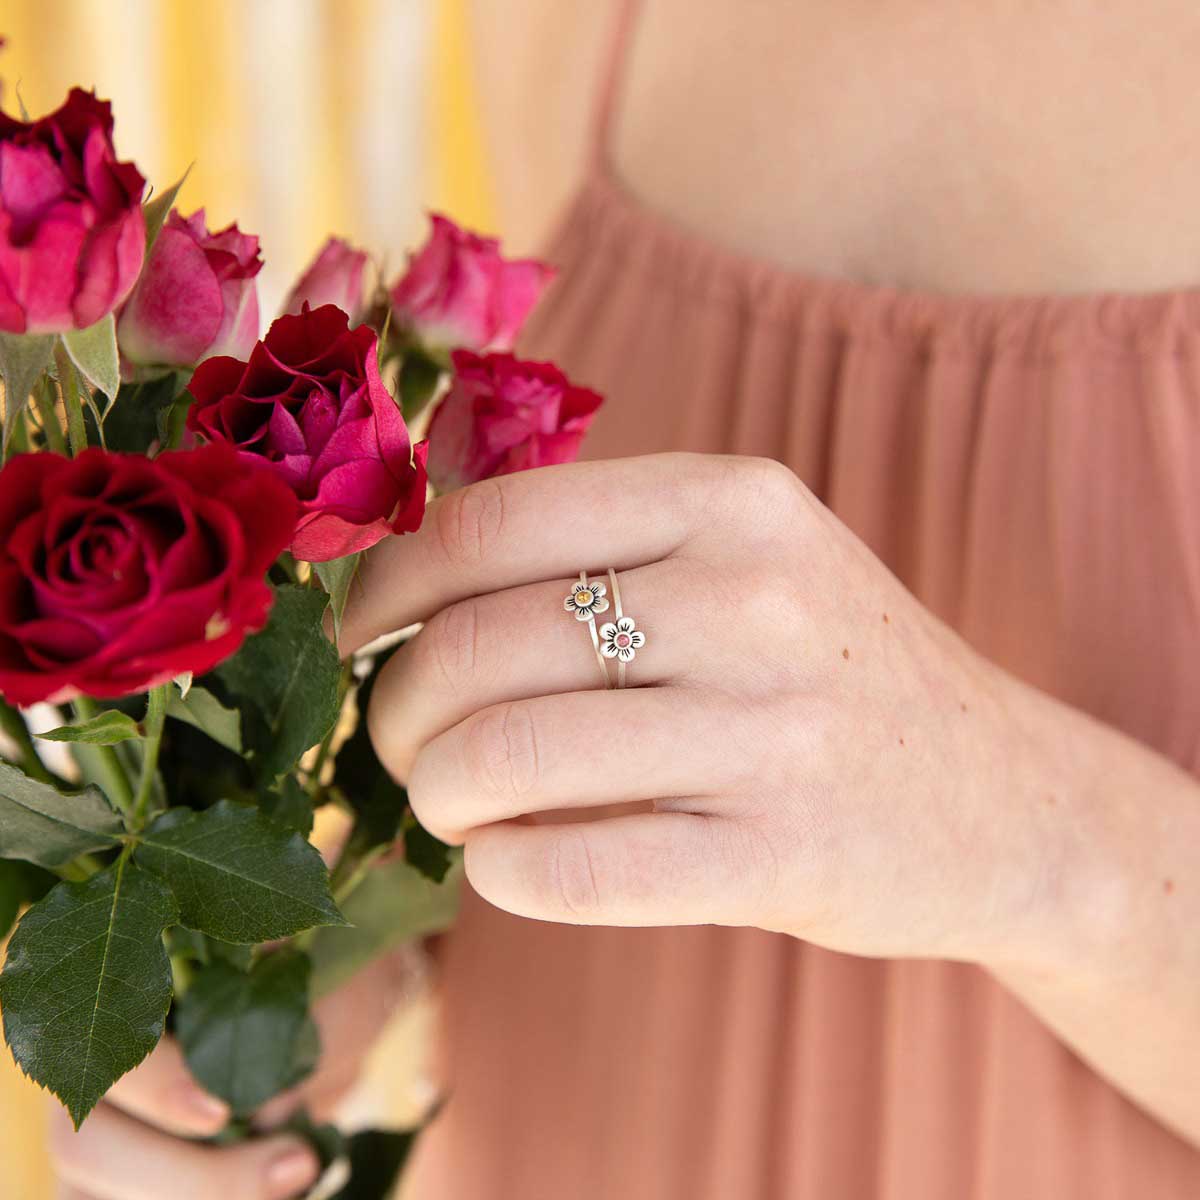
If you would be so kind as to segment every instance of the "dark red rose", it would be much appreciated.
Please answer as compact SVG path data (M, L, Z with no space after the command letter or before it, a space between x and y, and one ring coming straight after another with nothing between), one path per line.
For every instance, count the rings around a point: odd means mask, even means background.
M289 540L297 508L292 494L269 473L221 446L161 454L157 459L90 449L73 460L50 452L15 456L0 472L0 691L14 704L64 700L79 694L111 698L144 690L185 672L204 673L235 651L247 633L264 625L272 597L264 573Z
M145 231L141 202L144 180L133 164L117 162L112 142L113 120L109 103L75 88L58 111L29 124L0 113L0 330L15 333L48 333L88 327L115 309L132 289L144 259Z
M347 314L331 304L278 318L246 362L224 356L202 362L188 388L195 399L187 418L188 428L209 441L224 442L268 462L299 498L301 509L291 547L294 556L312 562L326 561L366 549L391 532L402 533L418 529L424 512L426 485L423 445L414 450L400 410L379 377L376 334L366 325L350 330Z
M434 412L429 428L428 472L432 483L443 492L486 478L576 459L583 437L603 399L597 393L575 385L553 364L520 360L509 354L478 355L458 350L452 356L454 372L451 389Z

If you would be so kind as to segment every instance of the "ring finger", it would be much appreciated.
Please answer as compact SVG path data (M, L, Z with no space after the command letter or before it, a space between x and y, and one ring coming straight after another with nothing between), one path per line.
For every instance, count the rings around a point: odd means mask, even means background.
M417 635L399 649L380 674L371 699L371 732L381 759L392 775L405 780L422 745L475 712L504 702L602 688L603 680L588 626L564 610L563 601L573 585L566 580L518 587L458 602L434 616ZM682 612L679 595L697 592L699 566L686 560L672 559L621 573L619 579L624 615L633 618L647 640L627 669L633 686L679 684L696 669L695 615ZM617 619L614 604L595 617L598 628ZM615 681L614 660L606 668ZM602 575L592 581L607 584ZM670 621L657 614L672 613Z

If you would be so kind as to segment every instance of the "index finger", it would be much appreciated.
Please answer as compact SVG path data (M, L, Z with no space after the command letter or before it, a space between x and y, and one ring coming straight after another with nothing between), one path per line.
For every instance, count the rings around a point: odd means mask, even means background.
M387 539L367 553L350 596L339 641L342 653L350 652L384 634L425 619L456 601L514 586L576 575L581 570L627 569L665 558L685 544L695 532L695 495L720 458L680 453L555 466L481 481L431 502L418 532Z

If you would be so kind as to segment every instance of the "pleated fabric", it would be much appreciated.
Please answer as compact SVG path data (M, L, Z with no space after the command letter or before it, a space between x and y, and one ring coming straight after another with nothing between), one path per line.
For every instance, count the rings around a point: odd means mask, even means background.
M1200 772L1200 292L1024 298L950 297L799 277L721 249L644 207L599 156L550 250L562 273L529 330L522 352L552 359L608 397L586 447L593 458L677 449L771 456L788 464L927 606L1005 668ZM651 930L573 928L512 918L470 894L443 956L448 1105L422 1144L408 1194L426 1200L1193 1200L1200 1195L1200 1154L1123 1098L980 968L933 961L876 961L835 954L778 934L712 927Z

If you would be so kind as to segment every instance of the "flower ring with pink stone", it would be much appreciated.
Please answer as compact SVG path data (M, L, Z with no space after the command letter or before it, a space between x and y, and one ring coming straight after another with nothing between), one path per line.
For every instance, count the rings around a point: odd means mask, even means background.
M636 651L645 644L645 634L635 628L635 621L632 617L622 616L615 622L606 623L599 628L599 635L601 642L601 652L608 658L616 658L624 664L635 659Z

